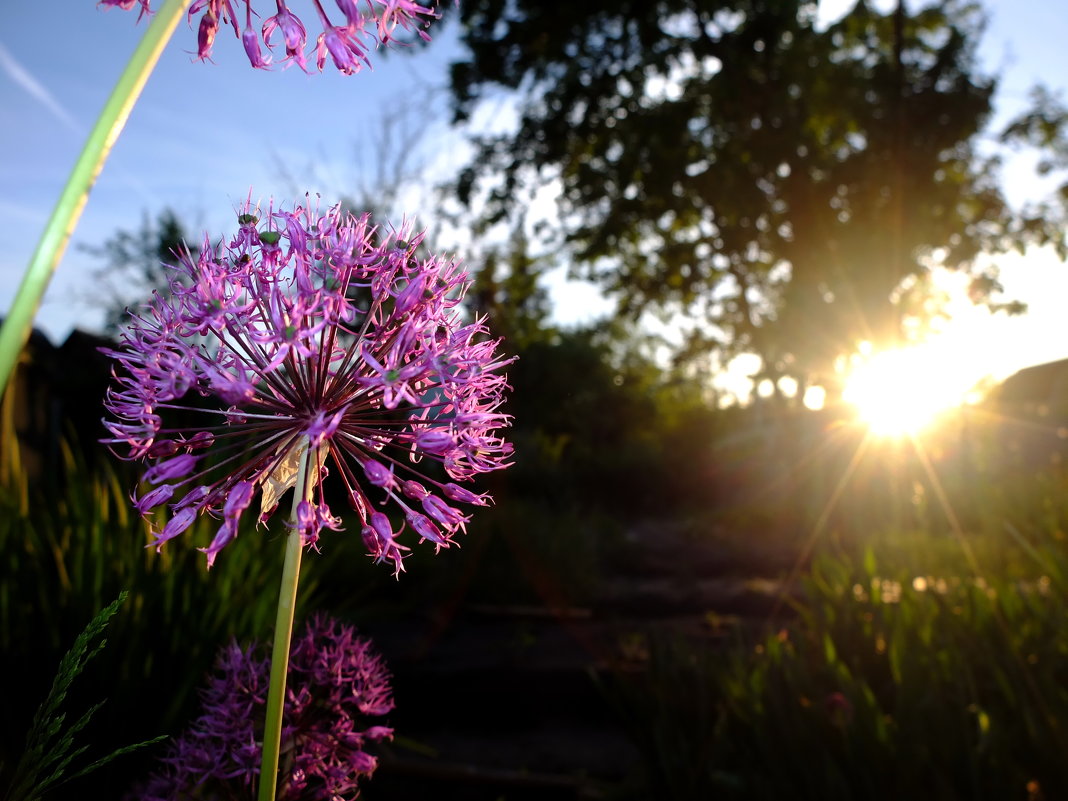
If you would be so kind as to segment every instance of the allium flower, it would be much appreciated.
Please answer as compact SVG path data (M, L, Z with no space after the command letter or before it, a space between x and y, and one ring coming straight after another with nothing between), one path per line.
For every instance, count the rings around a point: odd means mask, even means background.
M364 748L392 737L393 730L374 721L393 709L389 673L367 640L357 637L354 628L319 614L308 623L302 635L294 639L289 666L282 732L282 767L277 801L341 801L359 796L358 780L373 775L378 760ZM235 641L220 651L215 672L202 692L203 712L187 731L173 741L160 769L131 797L143 801L174 801L190 798L213 799L250 797L260 771L260 747L255 735L262 730L270 663L253 645L243 651Z
M227 244L214 247L206 237L198 259L180 253L169 291L132 316L119 350L104 350L120 367L104 404L115 419L103 421L112 435L104 440L123 458L150 462L143 479L151 487L133 501L142 515L166 504L172 511L169 522L153 534L156 548L184 531L205 512L223 521L206 551L209 563L237 534L240 521L251 506L258 521L266 521L296 479L302 454L309 451L311 494L298 502L295 524L305 545L315 545L323 528L341 528L325 497L322 479L332 472L360 521L363 540L372 555L401 571L404 546L396 540L406 527L438 548L447 547L470 518L451 503L486 506L490 498L456 484L506 466L512 447L496 434L510 419L498 411L508 384L501 370L512 360L499 357L481 318L464 324L457 309L468 281L456 260L418 256L423 234L374 228L368 216L345 215L337 205L323 214L307 206L261 212L248 201L238 211L239 230ZM382 506L393 508L404 521L396 532Z
M398 27L427 41L431 39L426 30L431 19L439 18L436 0L432 6L425 6L410 0L346 0L335 0L340 14L336 23L328 16L320 0L310 0L323 29L316 42L316 65L321 73L328 52L339 72L351 74L370 64L366 54L368 43L385 47L398 41L394 34ZM295 62L303 69L307 68L305 49L307 41L306 30L300 18L291 12L284 0L275 0L277 14L267 18L258 32L253 26L252 0L194 0L188 11L189 22L199 13L197 59L210 59L216 33L222 25L229 25L240 40L253 67L267 70L273 59L263 55L259 42L272 51L271 37L276 28L282 32L286 55L281 63ZM98 5L129 10L139 5L139 19L151 11L150 0L98 0ZM244 5L244 14L239 19L240 7Z

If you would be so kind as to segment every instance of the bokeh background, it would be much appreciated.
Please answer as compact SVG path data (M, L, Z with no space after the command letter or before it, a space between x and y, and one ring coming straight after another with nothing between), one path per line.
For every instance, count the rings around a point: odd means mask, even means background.
M395 738L364 798L641 799L1056 799L1068 797L1065 458L1068 453L1068 331L1064 328L1068 27L1062 3L778 2L543 3L464 1L445 7L431 43L374 55L374 68L355 76L251 71L237 41L220 32L211 63L194 63L195 33L180 25L108 162L43 305L0 422L0 672L10 695L0 726L0 787L64 650L97 610L128 589L105 648L75 686L71 706L109 699L89 732L93 753L182 728L197 710L197 691L221 644L270 636L283 529L247 530L208 573L196 548L211 539L204 523L156 556L128 499L137 474L96 446L109 365L96 349L115 337L125 309L147 299L176 243L232 231L234 210L247 196L296 200L308 192L388 221L414 217L436 249L461 254L474 279L466 313L484 313L518 359L510 370L516 466L485 482L498 503L477 516L459 551L415 551L399 581L365 555L356 528L330 537L305 562L298 616L325 609L373 637L396 676ZM6 307L80 144L141 32L132 13L8 0L0 48L0 306ZM160 750L133 755L50 796L120 798Z

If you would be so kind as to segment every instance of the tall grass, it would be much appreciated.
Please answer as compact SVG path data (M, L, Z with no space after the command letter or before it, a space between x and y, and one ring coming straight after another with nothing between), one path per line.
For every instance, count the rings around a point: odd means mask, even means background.
M148 524L132 511L128 493L133 480L109 464L90 472L76 450L64 445L64 471L51 492L29 487L22 471L12 469L0 490L0 648L4 655L5 686L20 688L10 695L0 726L0 756L16 754L32 715L32 705L44 695L61 652L84 625L85 616L126 590L130 595L122 613L111 622L108 648L87 670L82 685L89 703L111 696L106 712L111 724L101 737L121 735L122 744L178 729L195 701L194 690L210 666L217 647L232 637L264 636L271 627L281 560L280 536L275 530L247 530L209 574L195 546L207 544L212 535L212 521L200 520L188 536L170 543L159 555L148 545ZM302 602L317 589L313 576L302 587Z
M44 697L56 663L91 613L125 590L130 597L109 627L109 645L74 689L77 702L92 703L110 697L99 724L102 749L181 730L196 707L196 692L219 647L233 637L243 641L266 638L273 623L281 567L284 521L265 528L246 527L209 572L198 548L209 544L218 522L204 518L158 553L150 546L149 524L132 509L129 493L137 478L125 465L105 460L90 468L78 449L63 445L63 474L51 477L48 488L29 485L19 465L9 465L0 483L0 650L4 655L4 685L19 687L0 719L0 760L11 766L22 745L36 703ZM595 571L594 530L604 522L526 501L481 511L477 527L455 548L436 555L430 545L415 546L400 580L368 557L355 520L346 521L346 531L326 534L319 545L323 553L304 560L297 614L320 608L352 621L398 620L421 608L450 617L468 602L569 604L584 601ZM125 759L122 765L72 786L72 793L90 797L97 787L122 786L150 756Z
M742 638L725 650L665 642L654 649L648 676L623 688L621 697L646 758L646 788L664 799L723 798L754 799L948 799L1055 799L1068 797L1068 627L1068 556L1057 540L1034 543L1007 533L996 543L1003 560L987 559L984 575L974 575L964 559L942 547L926 547L915 538L905 544L887 542L862 554L822 553L802 582L797 618L754 641ZM996 553L993 542L978 549L988 557Z
M104 704L99 702L74 719L64 702L74 680L84 671L86 664L99 654L106 642L102 635L108 623L126 598L124 592L119 598L97 614L61 660L49 693L35 713L27 735L24 749L12 772L10 784L3 795L4 801L37 801L45 794L75 778L92 773L115 759L152 744L164 736L118 748L88 764L81 758L91 746L80 742L79 736Z

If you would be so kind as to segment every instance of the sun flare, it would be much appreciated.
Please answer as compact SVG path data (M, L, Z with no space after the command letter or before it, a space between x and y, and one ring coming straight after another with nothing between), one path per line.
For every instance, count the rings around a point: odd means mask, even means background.
M931 347L917 346L874 354L864 359L852 369L843 391L843 399L855 407L860 418L873 433L883 436L901 436L915 434L930 424L940 412L963 403L973 383L957 369L951 354L942 353Z

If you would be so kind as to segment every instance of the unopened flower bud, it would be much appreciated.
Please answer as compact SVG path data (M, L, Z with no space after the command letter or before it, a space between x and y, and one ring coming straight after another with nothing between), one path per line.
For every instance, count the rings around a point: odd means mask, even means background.
M202 60L209 57L219 26L218 19L213 10L209 8L201 19L198 30L198 58Z
M172 440L161 440L156 442L148 449L147 456L151 458L157 458L171 456L177 453L179 449L178 444Z
M402 490L406 496L414 500L420 501L428 495L428 493L424 486L413 480L408 480L402 483Z
M197 510L191 507L187 507L177 511L164 527L162 531L156 534L154 540L151 544L159 551L163 543L177 536L190 527L196 518Z
M242 34L242 43L251 64L254 68L266 69L270 66L271 58L264 58L260 46L260 36L250 27L244 30Z
M424 515L410 510L404 515L407 521L420 537L434 543L438 547L449 547L449 542L441 533L437 526L428 518Z
M482 506L488 506L488 496L484 494L476 494L454 483L448 483L443 486L442 490L444 495L451 500Z
M139 498L134 499L134 507L143 515L147 514L150 510L168 501L173 495L175 489L173 485L167 484L163 484L147 493Z
M391 486L394 482L393 473L380 463L371 459L365 459L362 464L363 469L369 481L374 485L380 487L386 487Z
M176 479L183 478L193 470L198 458L188 454L182 454L156 464L145 473L144 479L150 483L155 484Z
M200 450L208 448L213 444L215 438L212 433L205 431L199 431L182 444L187 451Z
M226 518L234 518L239 516L250 504L255 485L248 481L241 481L234 485L226 499L223 513Z

